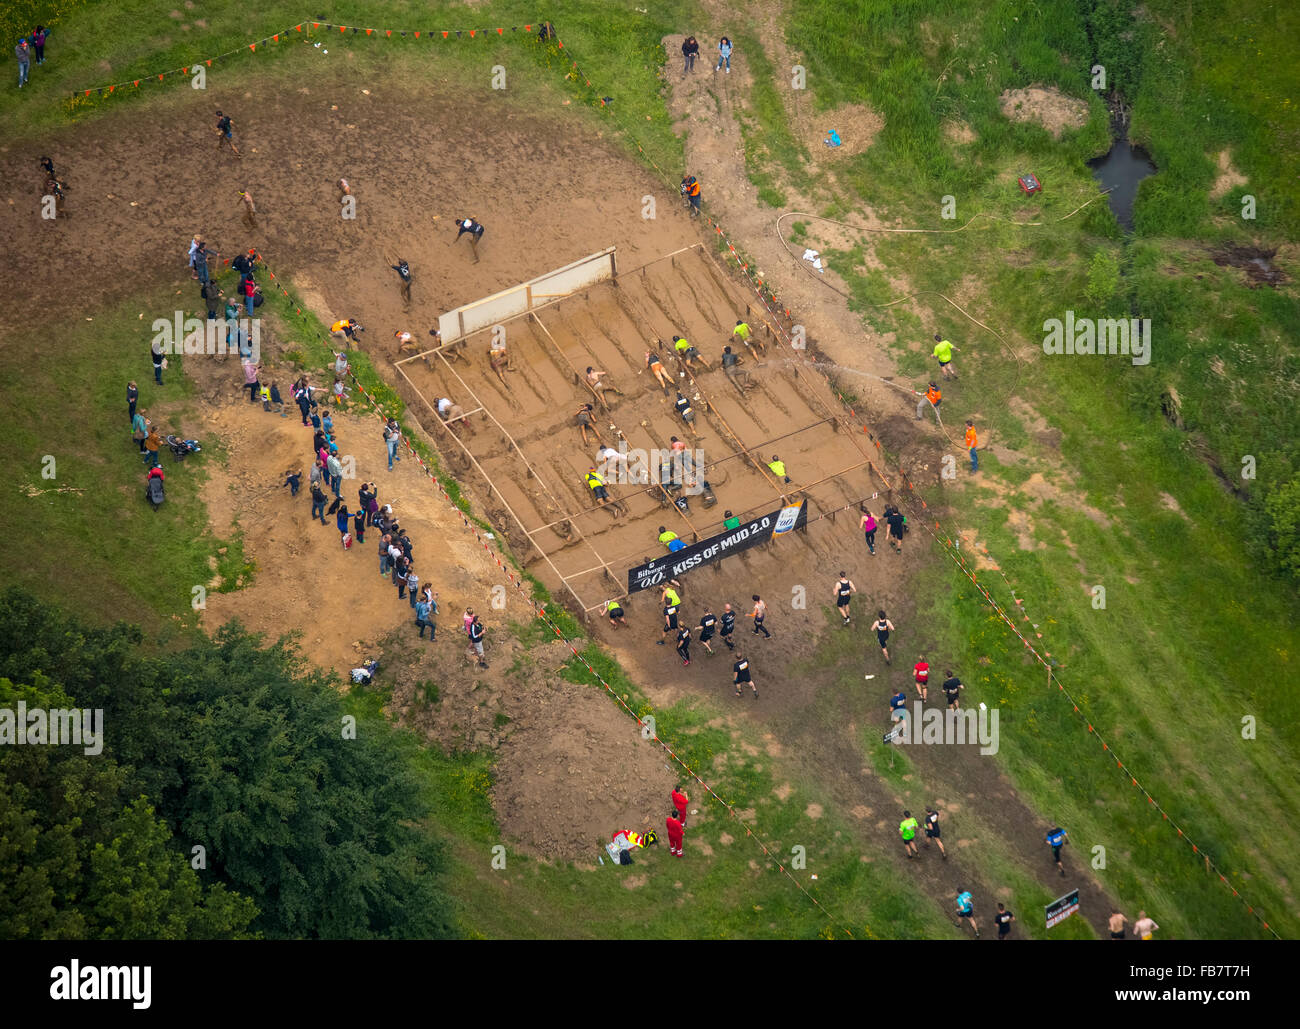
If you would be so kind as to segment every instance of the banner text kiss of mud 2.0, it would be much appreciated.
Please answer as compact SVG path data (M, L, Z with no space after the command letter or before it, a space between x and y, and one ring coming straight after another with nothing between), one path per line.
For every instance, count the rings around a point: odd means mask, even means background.
M668 555L630 569L628 573L628 594L634 593L660 585L688 571L713 562L731 554L746 550L770 540L779 527L782 533L801 527L807 521L807 506L805 501L796 508L782 508L757 518L737 528L712 537Z

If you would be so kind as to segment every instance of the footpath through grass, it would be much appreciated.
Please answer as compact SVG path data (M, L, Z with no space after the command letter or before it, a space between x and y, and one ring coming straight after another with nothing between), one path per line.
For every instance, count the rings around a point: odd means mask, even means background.
M827 200L832 210L863 203L904 227L951 228L980 211L1015 220L1057 222L1039 229L989 223L951 235L874 237L867 242L886 272L869 272L863 249L832 254L870 328L895 334L899 370L920 382L933 373L927 341L937 331L957 343L962 379L944 390L949 432L973 415L986 447L980 479L970 479L960 447L952 447L962 484L929 496L950 505L947 527L975 529L1013 583L1081 708L1078 716L945 556L921 578L919 619L945 639L944 651L979 700L1001 709L1002 759L1039 809L1063 820L1079 848L1105 847L1101 876L1128 905L1153 911L1176 936L1255 936L1264 931L1143 797L1085 727L1092 722L1169 812L1285 937L1300 933L1289 894L1287 863L1296 846L1297 697L1291 688L1300 642L1295 586L1265 554L1283 542L1263 503L1300 469L1293 365L1300 312L1294 286L1251 288L1241 270L1216 266L1210 252L1228 243L1274 247L1294 222L1296 114L1259 55L1300 44L1296 21L1261 2L1245 3L1228 34L1206 4L1157 3L1135 28L1113 4L888 3L865 0L839 6L796 0L789 41L807 51L810 84L823 104L865 100L886 116L881 138L839 177L850 189ZM1139 189L1136 238L1127 242L1103 204L1056 223L1097 190L1082 161L1107 147L1107 112L1089 87L1088 70L1108 41L1132 28L1140 55L1120 70L1134 110L1133 129L1161 170ZM1151 317L1152 361L1137 367L1126 357L1043 356L1044 322L1071 310L1081 317ZM1056 140L1038 126L1009 123L997 110L1000 91L1035 84L1054 86L1089 105L1089 124ZM897 298L885 276L958 298L1030 357L1026 364L940 301L872 308ZM1213 200L1214 157L1227 145L1249 185ZM1242 220L1240 199L1247 191L1269 199L1269 219ZM1014 177L1027 169L1050 185L1030 200L1016 190ZM942 130L949 118L970 125L976 141L956 144ZM984 571L980 582L1015 612L997 573ZM956 222L939 219L939 197L957 198ZM1247 455L1257 459L1259 480L1239 477ZM1105 586L1105 608L1093 605L1095 585ZM1036 475L1047 488L1022 489Z

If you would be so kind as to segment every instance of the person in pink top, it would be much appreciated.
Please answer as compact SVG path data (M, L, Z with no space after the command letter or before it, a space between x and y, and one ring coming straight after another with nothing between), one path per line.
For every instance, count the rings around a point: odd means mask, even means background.
M256 402L257 396L260 389L259 374L262 366L248 359L242 361L245 378L244 388L248 389L250 402Z
M874 546L877 523L876 519L872 512L864 507L862 510L861 527L864 532L866 542L871 554L875 554Z
M471 625L474 619L474 613L472 608L466 608L463 618L463 624L464 630L468 636Z

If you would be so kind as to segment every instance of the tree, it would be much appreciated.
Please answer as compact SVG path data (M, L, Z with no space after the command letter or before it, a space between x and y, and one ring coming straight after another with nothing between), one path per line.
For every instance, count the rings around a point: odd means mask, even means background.
M168 847L185 854L196 844L207 849L206 878L254 901L259 912L251 927L268 937L367 938L439 938L455 935L451 905L441 880L446 861L443 845L427 828L430 812L424 791L411 770L408 738L381 718L362 718L352 739L344 736L345 701L329 678L318 673L295 675L300 658L287 641L265 644L235 624L177 654L145 653L141 631L131 626L93 629L19 591L0 594L0 676L37 668L85 707L102 708L111 731L105 753L130 772L125 785L131 797L146 796L174 838ZM121 823L133 833L118 851L101 857L104 876L117 876L126 852L150 854L157 841L144 833L137 814ZM159 920L142 898L168 881L157 874L152 880L118 879L112 897L131 896L138 907L114 907Z
M28 744L0 747L0 883L0 937L12 939L168 939L245 937L257 910L250 900L231 894L220 882L206 889L181 855L167 846L171 833L142 797L123 805L123 790L130 776L107 754L88 755L79 747ZM29 708L66 709L75 705L58 689L22 686L0 677L0 706L14 711L21 699Z

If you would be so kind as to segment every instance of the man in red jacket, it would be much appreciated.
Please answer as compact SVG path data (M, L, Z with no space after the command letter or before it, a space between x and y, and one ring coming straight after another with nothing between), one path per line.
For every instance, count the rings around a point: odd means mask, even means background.
M681 786L676 786L672 792L671 797L673 805L678 813L683 830L686 826L687 806L689 802L689 798L684 792Z
M683 846L684 828L683 822L679 819L677 811L673 811L666 819L666 826L670 847L670 855L677 857L684 856Z

